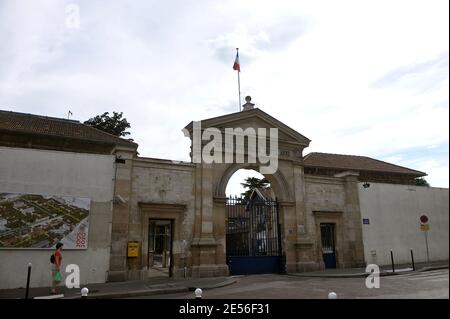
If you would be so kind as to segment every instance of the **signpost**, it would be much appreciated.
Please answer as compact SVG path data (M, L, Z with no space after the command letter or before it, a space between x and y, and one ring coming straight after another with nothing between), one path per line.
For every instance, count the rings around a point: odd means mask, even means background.
M420 226L420 230L424 232L425 238L426 247L427 259L427 263L429 263L429 256L428 237L428 232L430 228L429 224L428 223L429 220L427 216L425 215L421 215L420 218L421 225Z

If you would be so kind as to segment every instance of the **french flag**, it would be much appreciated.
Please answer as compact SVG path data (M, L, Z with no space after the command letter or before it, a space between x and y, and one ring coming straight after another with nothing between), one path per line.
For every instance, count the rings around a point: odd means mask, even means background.
M233 69L238 71L239 72L240 72L240 68L239 55L237 50L235 61L233 67Z

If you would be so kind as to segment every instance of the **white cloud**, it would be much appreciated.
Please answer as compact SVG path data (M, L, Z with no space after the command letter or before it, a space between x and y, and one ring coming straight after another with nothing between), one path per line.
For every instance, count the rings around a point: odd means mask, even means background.
M122 111L132 125L131 135L139 144L140 155L145 156L188 160L189 143L180 130L191 121L238 111L236 73L232 68L236 47L240 47L242 96L252 95L254 102L265 111L312 139L311 147L305 150L364 155L380 158L403 159L396 164L411 163L412 168L426 171L435 186L448 186L448 147L448 84L449 21L447 1L381 1L373 2L351 1L232 1L222 2L198 1L135 1L131 3L90 1L66 1L45 0L37 2L3 1L0 5L0 59L0 109L65 117L69 109L82 121L106 111ZM81 28L77 30L65 28L65 6L70 3L79 4L81 17ZM438 155L428 150L432 146L447 145L447 151ZM424 149L421 155L409 153L411 149Z

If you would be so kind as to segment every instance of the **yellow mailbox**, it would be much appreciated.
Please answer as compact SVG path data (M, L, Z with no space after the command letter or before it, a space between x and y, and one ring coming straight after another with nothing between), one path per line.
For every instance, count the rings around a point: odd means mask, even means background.
M127 256L130 257L138 257L139 255L139 242L137 241L131 241L129 242L128 243L128 252Z

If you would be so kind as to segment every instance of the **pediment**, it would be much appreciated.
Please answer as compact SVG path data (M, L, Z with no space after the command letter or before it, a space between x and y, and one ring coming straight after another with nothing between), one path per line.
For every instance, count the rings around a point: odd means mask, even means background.
M280 142L284 142L296 144L306 147L309 145L310 141L309 139L283 123L258 108L249 110L238 112L204 120L201 121L202 130L213 127L223 130L226 128L241 128L244 130L248 128L254 128L255 130L258 128L278 128L278 135ZM192 132L193 122L185 127L191 134Z

